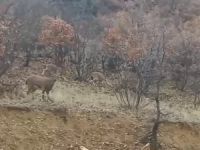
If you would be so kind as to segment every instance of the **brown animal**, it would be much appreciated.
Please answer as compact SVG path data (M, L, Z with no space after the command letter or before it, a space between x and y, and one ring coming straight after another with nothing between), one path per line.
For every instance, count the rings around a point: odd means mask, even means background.
M32 75L28 77L26 81L27 86L28 84L28 89L27 94L33 93L34 92L38 89L42 91L42 97L44 101L44 96L45 92L46 92L48 99L51 100L49 97L49 93L52 89L54 85L54 84L56 81L56 79L48 77L36 75Z
M105 83L108 85L110 85L110 83L108 82L103 74L104 73L98 72L92 72L90 75L90 79L89 77L90 82L94 84L94 85L97 84L99 85Z
M45 68L42 73L42 75L49 77L55 76L57 74L57 70L58 70L56 65L52 64L47 64Z

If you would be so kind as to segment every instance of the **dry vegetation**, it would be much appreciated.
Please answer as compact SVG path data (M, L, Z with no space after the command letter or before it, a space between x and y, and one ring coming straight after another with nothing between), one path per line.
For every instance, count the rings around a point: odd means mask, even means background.
M199 150L200 132L200 101L199 97L200 91L200 55L199 51L200 45L200 0L194 0L113 0L31 0L11 0L7 1L0 1L0 132L0 149L6 150L39 149L62 149L77 150L94 149L111 150L115 149L124 150L138 149L163 150ZM44 101L44 95L45 91L48 97L50 101Z

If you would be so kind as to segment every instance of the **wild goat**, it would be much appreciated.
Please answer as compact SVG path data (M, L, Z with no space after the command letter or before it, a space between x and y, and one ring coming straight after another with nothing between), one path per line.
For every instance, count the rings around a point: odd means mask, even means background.
M42 91L42 98L44 101L44 96L45 92L46 92L48 99L51 100L49 97L49 93L52 89L56 80L56 79L48 77L36 75L31 75L33 76L29 76L26 81L26 83L28 87L27 95L28 94L35 92L38 89Z
M97 84L99 85L105 83L108 85L110 85L110 83L108 82L103 74L104 73L98 72L92 72L89 77L90 83L93 83L94 85Z
M55 75L56 75L57 71L57 66L53 64L47 64L45 68L42 73L42 75L49 77L51 77Z

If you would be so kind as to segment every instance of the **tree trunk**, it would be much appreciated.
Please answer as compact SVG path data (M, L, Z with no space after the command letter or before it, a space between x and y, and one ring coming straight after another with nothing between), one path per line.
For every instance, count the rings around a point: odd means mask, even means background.
M60 67L62 67L64 63L64 59L65 55L64 54L63 47L61 46L56 46L55 49L55 64Z
M76 66L76 68L78 80L81 80L81 68L78 63Z
M12 64L13 63L15 59L14 56L14 52L16 49L15 45L12 45L12 43L7 43L6 46L6 53L2 58L0 64L0 78L3 74L7 73L6 72ZM9 47L12 46L14 47ZM9 51L10 50L12 51Z
M26 60L24 66L24 67L28 67L31 59L31 52L29 48L27 48L26 51Z
M197 102L198 96L197 92L195 92L194 105L195 109L197 106Z
M143 90L143 80L142 75L138 72L140 71L137 71L138 81L138 85L136 91L137 97L136 102L136 106L135 107L138 112L139 105L140 103Z
M187 84L188 78L189 67L186 67L185 70L184 75L183 84L181 85L181 89L179 90L184 91L185 88Z
M102 56L101 60L102 64L102 69L105 74L105 56Z
M157 87L156 98L155 96L156 105L156 109L157 113L156 118L154 125L152 129L152 135L150 141L150 150L157 150L159 149L158 146L157 134L159 129L160 121L160 104L159 100L160 90L160 85L161 79L159 82L158 80L156 87Z

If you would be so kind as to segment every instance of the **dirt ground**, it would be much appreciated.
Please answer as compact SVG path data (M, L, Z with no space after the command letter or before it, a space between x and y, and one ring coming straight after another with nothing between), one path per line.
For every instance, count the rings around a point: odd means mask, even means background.
M0 103L0 150L79 150L81 145L90 150L140 150L145 145L147 141L142 140L152 127L152 120L155 114L154 101L145 97L140 106L140 110L137 115L132 111L120 107L115 96L110 89L94 87L85 83L76 82L68 78L64 80L59 78L50 95L54 103L43 101L39 90L33 95L26 96L26 89L25 80L27 76L33 73L40 74L44 66L42 62L38 61L32 63L30 68L22 69L18 67L20 62L16 62L15 66L2 78L6 81L11 79L19 82L18 91L20 91L17 96L12 96L8 94L1 98ZM194 109L191 102L192 97L189 95L183 95L167 88L165 91L169 98L161 101L162 120L166 120L160 126L159 138L162 150L200 150L200 109Z
M200 148L200 142L199 144L200 136L200 128L199 124L191 124L180 122L174 123L169 122L162 124L160 128L160 137L159 137L162 142L160 143L163 143L162 146L169 150L199 150Z
M1 109L0 122L0 144L1 149L8 150L51 150L49 149L56 150L73 150L78 149L80 145L86 147L89 149L100 149L104 150L121 149L131 149L134 145L135 138L133 133L135 132L135 121L128 119L124 117L117 117L112 115L106 116L101 116L100 114L90 113L74 113L69 116L66 123L58 116L51 113L37 112L26 112L13 110L11 111Z
M0 149L7 150L79 150L81 145L91 150L140 150L143 145L138 143L144 134L145 127L143 123L132 117L124 115L118 115L113 113L101 112L72 112L68 114L66 122L58 115L48 112L41 112L23 111L0 108ZM163 150L200 150L200 145L199 141L200 137L200 127L194 124L174 123L168 122L161 124L159 135L160 142Z

